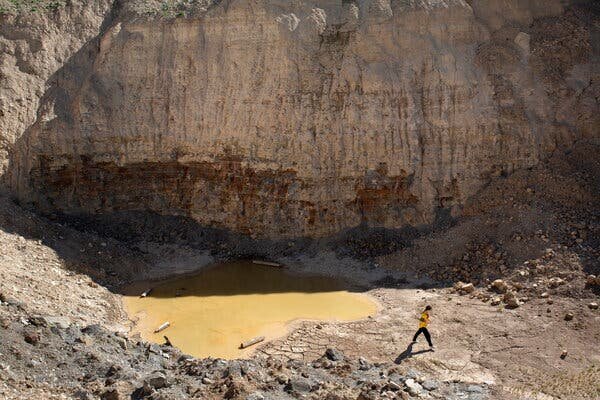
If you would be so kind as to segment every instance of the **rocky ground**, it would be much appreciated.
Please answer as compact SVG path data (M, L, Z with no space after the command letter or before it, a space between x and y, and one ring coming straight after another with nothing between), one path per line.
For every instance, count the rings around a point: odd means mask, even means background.
M325 250L282 256L278 259L294 270L345 276L365 287L382 305L380 313L372 318L351 323L301 322L292 326L289 336L261 346L250 361L195 360L168 346L151 345L127 336L129 323L120 303L119 286L134 279L188 271L228 253L225 248L217 252L203 252L177 244L127 243L62 223L24 210L6 197L0 197L0 398L98 398L109 399L132 398L346 399L425 398L474 399L594 399L600 397L600 313L598 306L600 291L600 201L600 153L597 146L581 144L568 154L555 156L541 166L496 179L465 208L460 219L386 252L378 243L356 242L354 248ZM430 353L423 341L409 347L419 310L428 303L433 306L431 330L437 349ZM341 254L363 254L359 259L341 258Z
M372 364L364 358L353 359L344 357L343 352L329 348L323 356L311 362L289 360L284 362L276 358L258 358L251 360L230 361L209 359L199 360L183 355L175 348L128 340L126 335L107 331L99 325L80 326L67 324L63 321L29 316L18 303L10 301L1 307L2 346L2 385L0 391L4 398L35 398L120 399L129 398L178 399L183 398L218 399L222 398L271 399L305 398L320 399L349 399L408 398L409 394L433 398L455 398L484 399L490 391L489 386L428 379L414 370L388 363Z

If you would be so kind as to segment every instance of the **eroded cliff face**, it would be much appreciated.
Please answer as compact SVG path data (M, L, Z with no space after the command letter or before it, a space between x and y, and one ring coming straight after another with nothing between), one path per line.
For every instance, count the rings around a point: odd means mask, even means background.
M6 177L16 195L45 209L74 213L105 213L142 210L191 217L203 226L223 228L260 237L327 236L361 224L392 228L432 223L440 209L460 213L460 206L493 177L533 165L558 147L565 148L578 140L599 138L598 9L591 0L574 6L546 0L463 1L459 0L385 1L276 1L226 0L186 18L148 20L122 12L85 52L86 56L69 62L57 73L39 109L37 120L16 142Z
M109 16L112 2L108 0L100 0L84 4L78 1L70 2L68 6L47 10L43 9L36 12L25 12L16 14L2 13L4 3L0 0L0 174L6 173L9 155L15 143L36 120L36 114L41 100L48 88L53 85L54 75L64 65L69 63L86 42L96 37L100 32L103 21Z

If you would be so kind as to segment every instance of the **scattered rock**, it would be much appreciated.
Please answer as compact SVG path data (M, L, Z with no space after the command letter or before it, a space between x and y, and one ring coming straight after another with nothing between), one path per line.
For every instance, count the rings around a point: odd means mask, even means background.
M435 390L439 387L439 383L437 381L433 380L426 380L421 384L423 388L429 391L431 391Z
M499 279L498 279L494 281L493 281L491 285L492 288L495 292L503 294L507 292L508 290L508 285L503 280Z
M128 346L128 341L124 338L120 337L116 337L116 340L119 345L123 350L127 350Z
M67 329L71 324L72 323L70 319L71 318L60 316L44 316L42 317L41 317L46 324L46 325L51 326L58 326L63 329Z
M223 395L224 400L225 399L233 399L238 398L241 393L241 391L237 384L232 383L227 389Z
M594 275L589 275L586 280L586 287L594 289L595 288L600 288L600 277L598 277Z
M289 380L289 378L284 374L277 374L275 377L278 383L282 384L286 384Z
M156 373L144 379L144 383L151 387L155 389L159 389L170 386L170 384L166 376L160 373Z
M560 356L561 359L565 359L567 357L568 353L568 351L567 350L563 350Z
M117 389L110 389L103 392L100 397L101 400L121 400L122 398L119 393Z
M147 349L149 353L160 355L162 354L162 351L159 345L157 344L149 344Z
M483 393L484 391L484 390L481 386L477 385L469 385L466 390L470 393Z
M36 345L39 343L40 339L40 335L36 331L28 330L23 333L23 334L25 342L26 342L32 345Z
M115 331L115 336L127 339L127 335L126 333L121 331L117 331L116 333Z
M593 310L597 310L599 307L598 303L594 302L592 302L588 304L588 307Z
M77 390L74 394L73 392L73 397L78 400L91 400L92 398L92 397L87 391L83 390Z
M413 379L409 377L405 382L406 391L412 396L417 396L422 392L423 388L422 386Z
M152 394L153 390L148 384L144 383L144 385L134 390L132 394L131 395L131 399L135 400L142 399Z
M356 400L377 400L381 398L378 391L374 390L363 390L359 395Z
M475 286L471 283L458 282L455 286L458 292L462 294L466 294L471 293L475 291Z
M574 318L574 314L570 312L568 313L564 316L564 320L566 321L570 321Z
M370 365L367 360L362 357L359 357L358 361L359 365L359 370L363 370L364 371L370 369L371 366Z
M177 360L178 363L184 363L188 361L193 360L194 358L193 356L186 354L182 354Z
M332 348L328 348L325 353L325 355L329 360L334 361L341 361L345 358L342 352L338 350Z
M401 386L397 383L391 380L392 381L389 381L387 385L392 389L396 391L398 391L402 389L402 386Z
M2 327L4 329L8 329L11 323L10 319L6 318L7 317L4 317L0 318L0 327Z
M119 372L123 369L120 366L113 364L108 369L105 375L107 377L117 377L119 376Z
M382 393L382 397L385 399L396 399L397 396L396 395L393 391L386 391Z
M518 308L520 304L519 303L514 292L508 291L503 297L503 302L505 303L505 307L509 309L513 309Z
M284 390L290 393L304 393L309 392L313 389L311 383L308 379L300 377L292 377L289 381Z
M565 284L566 283L564 279L557 277L552 277L548 282L548 286L551 288L557 288L557 287Z
M418 372L411 368L406 372L406 376L407 378L411 378L415 380L417 380L419 376Z
M103 331L102 327L98 324L91 324L93 325L89 325L81 329L81 332L84 333L91 335L98 335Z
M242 369L238 361L232 361L225 371L224 376L227 377L233 377L231 378L237 379L242 377Z
M48 326L48 325L43 317L35 316L28 318L28 322L32 325L38 327L44 327Z
M85 334L81 336L80 336L75 339L75 342L85 344L83 345L88 346L92 345L93 341L91 337L89 335Z

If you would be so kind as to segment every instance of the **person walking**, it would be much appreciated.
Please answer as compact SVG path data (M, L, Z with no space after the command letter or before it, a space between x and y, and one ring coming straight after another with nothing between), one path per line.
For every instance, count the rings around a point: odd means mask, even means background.
M427 305L421 315L419 321L420 321L418 330L414 336L412 342L413 344L417 342L417 339L420 334L423 333L430 347L430 351L435 351L434 347L431 340L431 336L427 328L430 321L430 317L429 312L433 308L429 305Z

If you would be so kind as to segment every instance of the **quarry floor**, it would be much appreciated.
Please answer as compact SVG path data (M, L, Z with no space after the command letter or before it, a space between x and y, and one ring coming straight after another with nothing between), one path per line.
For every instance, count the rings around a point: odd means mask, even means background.
M587 276L600 273L600 244L599 157L579 157L573 156L560 158L534 170L522 172L493 183L463 210L463 218L450 227L417 239L404 250L367 259L341 258L331 251L277 258L293 271L341 276L361 286L383 306L379 314L359 322L299 322L290 327L289 335L257 348L254 359L314 361L330 347L339 350L348 358L416 370L435 381L486 385L492 389L489 399L593 399L600 395L600 311L589 304L598 303L599 289ZM183 273L215 261L211 255L179 245L129 244L80 230L38 215L15 204L6 196L1 196L0 209L0 332L7 337L21 331L10 331L12 324L25 324L22 316L62 316L66 324L88 325L97 323L109 331L125 334L131 329L117 288L125 282ZM0 398L77 398L59 380L37 384L26 373L31 360L25 357L0 358ZM418 313L427 303L433 307L430 329L437 351L429 352L423 338L411 349L407 349L417 325ZM490 290L490 281L503 278L520 303L512 310L494 300L503 296ZM475 283L473 289L461 290L458 281ZM13 347L0 347L0 353L21 350ZM595 147L581 149L582 155L599 149ZM66 364L55 368L80 368ZM20 315L7 306L18 307ZM595 158L595 164L581 161Z

